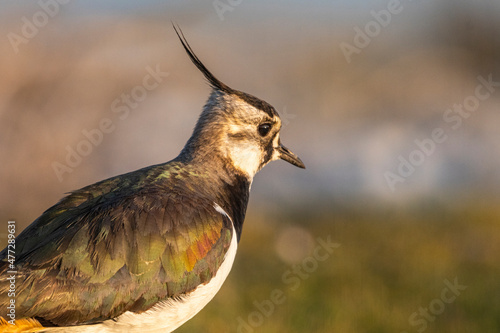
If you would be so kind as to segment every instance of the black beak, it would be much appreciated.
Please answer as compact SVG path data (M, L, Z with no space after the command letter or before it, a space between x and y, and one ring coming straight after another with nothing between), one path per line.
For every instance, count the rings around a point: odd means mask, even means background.
M292 164L293 165L297 166L297 167L305 169L305 166L299 157L292 152L284 146L281 143L280 145L277 149L279 153L279 158Z

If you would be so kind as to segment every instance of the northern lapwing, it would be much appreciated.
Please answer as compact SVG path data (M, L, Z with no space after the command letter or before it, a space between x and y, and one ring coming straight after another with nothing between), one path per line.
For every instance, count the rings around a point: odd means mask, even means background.
M173 27L191 60L207 79L212 90L190 138L178 156L169 162L148 167L101 181L72 192L42 214L15 239L15 266L10 266L7 248L0 253L0 309L2 316L0 330L50 332L171 332L198 313L218 292L232 267L241 233L253 178L262 167L271 161L281 159L301 168L305 166L296 155L282 145L280 139L281 120L275 109L268 103L251 95L231 88L217 79L196 56L180 29ZM7 307L14 301L16 326L10 324ZM15 271L15 297L9 297L11 271Z

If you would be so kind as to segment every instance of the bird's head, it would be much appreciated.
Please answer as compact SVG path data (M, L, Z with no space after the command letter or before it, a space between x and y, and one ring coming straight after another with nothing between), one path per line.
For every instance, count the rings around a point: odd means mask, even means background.
M184 154L192 156L196 155L200 158L212 158L214 153L219 154L224 159L229 161L233 167L251 179L262 167L271 161L281 159L301 168L306 168L300 158L281 144L280 131L282 125L280 117L275 108L266 102L249 94L230 88L215 77L204 65L194 53L180 30L174 27L181 42L192 61L204 75L213 89L194 130L193 134L183 151Z

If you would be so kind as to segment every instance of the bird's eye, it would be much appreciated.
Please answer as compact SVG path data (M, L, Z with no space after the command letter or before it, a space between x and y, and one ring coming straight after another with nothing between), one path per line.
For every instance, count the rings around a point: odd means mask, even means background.
M271 124L267 123L264 123L259 125L258 130L259 134L263 137L267 135L269 132L271 128Z

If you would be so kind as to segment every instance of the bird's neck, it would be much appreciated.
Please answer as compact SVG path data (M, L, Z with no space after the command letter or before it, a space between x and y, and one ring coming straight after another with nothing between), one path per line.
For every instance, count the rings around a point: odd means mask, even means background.
M238 236L238 242L241 234L244 219L249 198L249 194L253 178L245 174L232 166L229 160L220 154L216 149L208 149L203 151L186 149L187 145L176 159L191 169L196 170L198 174L205 174L208 176L203 179L204 187L210 194L218 205L230 216Z
M246 176L236 173L231 176L232 180L231 182L223 182L221 194L219 199L222 204L223 209L230 215L237 234L237 239L239 243L248 202L251 183Z

